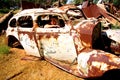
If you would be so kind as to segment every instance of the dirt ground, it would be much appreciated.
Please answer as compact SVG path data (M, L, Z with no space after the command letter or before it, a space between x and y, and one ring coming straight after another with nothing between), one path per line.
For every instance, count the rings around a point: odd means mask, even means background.
M120 78L120 70L116 70L108 73L102 76L102 77L91 79L83 79L75 76L60 69L55 66L44 60L40 60L39 58L31 56L26 55L24 50L23 49L11 48L9 54L0 55L0 80L119 80Z
M81 78L79 78L62 70L56 67L48 62L44 60L40 60L39 58L27 56L24 51L25 50L15 48L11 48L13 49L10 49L10 53L5 55L1 55L0 58L0 80L85 80Z

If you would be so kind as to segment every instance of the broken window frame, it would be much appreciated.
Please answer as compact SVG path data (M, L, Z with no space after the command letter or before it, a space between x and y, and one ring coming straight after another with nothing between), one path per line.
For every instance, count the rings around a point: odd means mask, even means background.
M33 26L33 20L32 16L28 15L24 16L19 17L17 21L19 23L17 25L23 28L32 28ZM23 18L24 18L24 19L23 20Z

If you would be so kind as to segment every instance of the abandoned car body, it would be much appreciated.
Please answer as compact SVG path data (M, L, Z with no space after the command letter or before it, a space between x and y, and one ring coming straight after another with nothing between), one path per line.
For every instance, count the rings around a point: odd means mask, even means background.
M27 9L20 12L13 16L9 21L7 31L8 45L12 47L16 47L20 45L20 43L25 50L27 54L43 58L51 63L56 66L66 71L79 77L87 78L88 77L95 77L103 75L106 71L113 69L119 69L120 67L120 58L117 56L107 52L100 50L99 47L101 47L101 25L98 21L93 19L85 20L80 21L76 19L76 20L69 19L66 13L66 11L61 10L57 8L50 8L46 10L45 10L41 8L37 9ZM49 23L50 19L52 16L57 17L58 21L58 24L52 27L45 27L45 25ZM85 17L79 17L83 19Z

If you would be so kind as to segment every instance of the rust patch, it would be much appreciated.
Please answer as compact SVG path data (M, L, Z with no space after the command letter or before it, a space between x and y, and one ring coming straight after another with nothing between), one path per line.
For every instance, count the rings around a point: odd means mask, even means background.
M14 32L14 29L12 29L11 32Z
M86 17L91 18L89 17L93 17L97 18L101 15L97 6L98 5L92 4L89 6L87 6L83 8L82 9Z
M111 60L112 58L109 54L105 55L107 54L92 54L90 57L89 62L88 60L88 64L93 65L91 63L94 61L105 63L109 64L113 66L117 66L118 68L118 64L117 64L114 62L110 62L110 58ZM99 53L99 52L98 51L98 53ZM96 56L96 57L95 58L95 56Z
M18 35L21 34L25 35L26 34L29 36L30 40L33 40L35 33L36 32L30 31L32 32L24 31L18 31Z
M103 9L98 6L94 4L92 4L90 5L82 8L82 10L83 12L87 18L91 18L92 17L97 18L102 15L103 16L104 16L107 21L114 25L117 25L115 24L120 25L120 20L116 17L105 10L105 8Z
M89 64L90 68L89 69L88 76L96 76L94 75L99 76L101 76L104 72L115 68L119 68L120 66L119 62L118 64L117 61L116 61L112 59L118 58L114 56L116 55L108 54L105 53L104 55L102 52L102 55L100 51L96 52L99 54L94 54L90 55L90 57L87 63ZM93 63L94 62L98 63L99 66L94 66ZM106 67L103 67L104 65ZM101 69L103 68L104 70Z
M105 72L103 71L102 71L98 68L94 66L89 66L92 68L88 70L89 74L87 74L91 77L96 76L103 76L101 75Z
M39 34L39 40L43 38L43 37L47 38L51 38L51 36L57 39L59 35L57 34L59 33L50 33L46 32L44 33L37 33L38 36Z
M95 27L96 24L92 24L88 22L87 22L86 26L85 24L81 25L80 26L80 27L76 29L79 34L80 34L80 38L82 43L85 47L89 47L92 48L92 39L93 31Z
M117 51L117 54L120 54L120 44L118 43L111 43L111 46L110 47L112 50L113 51L116 53Z
M120 61L119 57L118 57L114 55L100 50L98 50L88 49L90 48L86 49L79 54L78 57L78 67L79 71L83 72L83 75L86 75L88 77L97 77L102 76L105 72L110 70L113 69L120 69ZM85 57L84 58L84 59L81 58Z

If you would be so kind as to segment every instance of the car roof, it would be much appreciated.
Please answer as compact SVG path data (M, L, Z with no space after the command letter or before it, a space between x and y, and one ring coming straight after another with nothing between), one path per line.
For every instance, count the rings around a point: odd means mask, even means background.
M31 9L26 9L19 12L14 16L18 16L27 14L31 14L44 13L64 13L66 12L58 8L50 8L46 9L40 8L35 8Z

